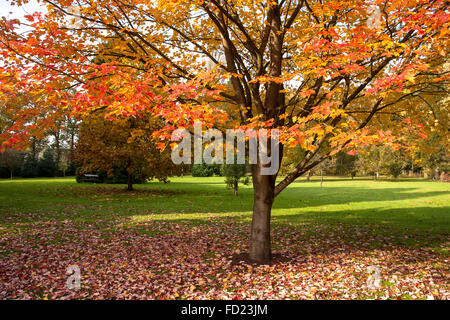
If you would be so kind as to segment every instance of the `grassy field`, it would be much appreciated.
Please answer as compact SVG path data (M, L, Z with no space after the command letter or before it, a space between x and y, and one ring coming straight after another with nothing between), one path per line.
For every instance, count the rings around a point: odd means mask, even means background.
M318 179L296 181L276 199L272 214L274 251L279 259L269 266L250 265L238 258L248 249L248 234L253 200L251 187L241 187L238 198L226 189L222 177L205 178L174 178L167 184L154 182L137 186L134 192L126 193L123 186L78 184L71 178L0 180L0 298L149 298L164 299L187 298L292 298L296 299L361 298L448 298L448 257L450 226L450 185L416 179L382 180L326 178L321 188ZM75 291L65 288L65 267L70 264L80 265L83 271L82 289ZM367 268L375 264L382 269L382 285L375 290L367 287Z

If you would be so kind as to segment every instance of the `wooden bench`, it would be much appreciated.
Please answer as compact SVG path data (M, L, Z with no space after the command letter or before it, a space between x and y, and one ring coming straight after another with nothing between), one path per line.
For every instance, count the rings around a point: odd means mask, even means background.
M82 182L98 183L102 182L99 176L100 175L92 174L84 174L83 177Z

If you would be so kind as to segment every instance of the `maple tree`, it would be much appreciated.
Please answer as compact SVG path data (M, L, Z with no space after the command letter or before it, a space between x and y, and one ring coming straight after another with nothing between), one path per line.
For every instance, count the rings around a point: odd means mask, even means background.
M165 121L165 127L156 133L158 138L167 140L176 128L190 128L195 120L203 121L205 127L276 128L280 130L281 159L284 149L300 146L303 157L277 185L277 175L261 175L262 162L252 165L254 205L251 233L250 258L260 262L271 260L270 231L270 213L275 197L297 178L343 149L352 154L368 145L379 143L396 148L399 142L395 134L398 130L386 130L386 121L397 126L397 122L389 121L388 113L398 113L398 103L423 104L422 95L441 93L440 84L448 82L448 71L439 63L448 53L449 25L448 0L354 0L350 1L322 0L256 0L84 1L56 0L40 2L46 6L46 12L29 15L26 22L3 19L1 23L0 52L3 62L0 82L4 96L24 92L34 97L33 104L15 113L12 125L0 135L4 146L25 143L31 131L55 124L54 120L68 113L74 116L85 115L99 109L105 110L107 118L135 116L144 110ZM231 106L238 117L232 117L220 108L221 104ZM104 63L95 63L92 57L103 58ZM20 5L28 1L16 0L11 3ZM37 127L34 118L41 119ZM164 149L165 141L157 145Z
M410 168L412 172L416 169L422 169L427 176L432 177L436 171L448 171L448 165L450 157L450 150L447 148L450 142L449 127L449 116L448 107L450 100L450 96L448 92L448 84L446 88L447 92L446 96L429 96L424 99L424 103L420 106L412 105L407 107L410 111L405 113L402 129L403 134L402 139L404 141L403 156L404 160L410 163ZM426 139L417 139L415 132L418 127L421 131L420 135L426 137Z

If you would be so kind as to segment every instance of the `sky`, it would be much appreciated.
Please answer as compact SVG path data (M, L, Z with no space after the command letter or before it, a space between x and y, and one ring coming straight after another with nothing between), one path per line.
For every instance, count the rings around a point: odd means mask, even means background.
M45 7L43 4L39 4L36 0L31 0L26 4L20 7L18 6L11 6L11 0L0 0L0 16L3 16L9 19L18 19L22 20L25 15L32 14L33 12L40 11L40 12L45 11Z

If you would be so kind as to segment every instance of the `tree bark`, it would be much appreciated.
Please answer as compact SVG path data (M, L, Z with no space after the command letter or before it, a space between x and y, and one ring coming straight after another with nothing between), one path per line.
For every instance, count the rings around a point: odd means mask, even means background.
M274 194L276 176L262 175L260 173L260 165L257 164L252 166L252 172L254 195L254 199L253 216L251 228L250 259L260 263L269 263L272 257L271 246L270 226L271 210L275 195Z
M132 176L129 172L127 175L128 179L128 182L127 191L133 191Z
M311 170L309 170L306 177L306 181L310 181L311 174Z
M56 130L54 133L55 140L54 144L56 153L55 155L55 159L57 170L58 172L60 163L61 155L61 142L60 144L61 135L60 130Z
M234 196L238 196L238 181L235 181L234 184Z

